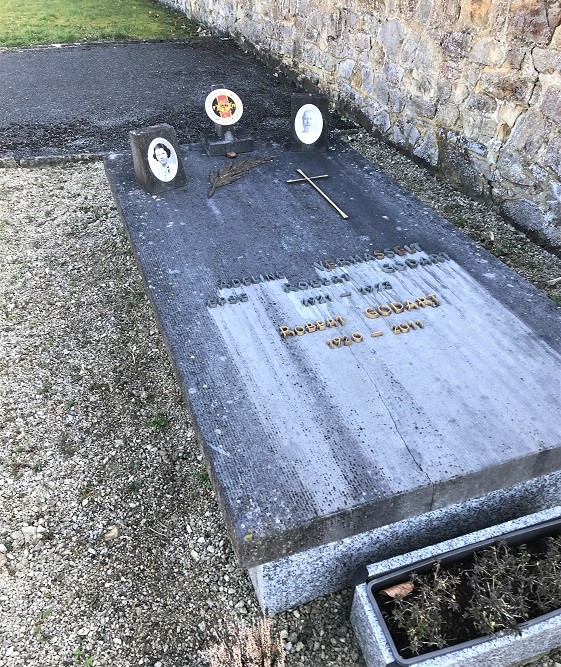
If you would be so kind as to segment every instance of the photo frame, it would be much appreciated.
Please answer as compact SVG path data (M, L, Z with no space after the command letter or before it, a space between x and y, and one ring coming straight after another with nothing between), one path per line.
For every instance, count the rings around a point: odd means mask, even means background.
M187 181L180 155L177 139L174 128L167 124L162 124L131 131L129 135L134 169L137 182L150 194L157 194L184 186Z
M328 101L327 96L301 93L291 95L291 124L290 147L294 150L310 151L325 150L328 144L329 132L329 116Z

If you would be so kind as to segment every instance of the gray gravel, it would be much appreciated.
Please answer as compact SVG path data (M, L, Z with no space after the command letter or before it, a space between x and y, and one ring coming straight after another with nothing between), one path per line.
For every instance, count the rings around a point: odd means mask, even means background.
M80 163L45 167L0 169L0 611L0 667L82 665L178 667L204 665L200 652L225 634L227 624L250 622L260 614L247 574L237 567L173 374L100 163ZM422 198L459 223L554 298L561 300L561 260L537 247L482 206L458 194L400 155L356 130L344 136ZM347 620L351 593L346 590L274 617L273 626L287 644L287 666L329 667L364 664ZM561 667L560 651L533 663L541 667Z

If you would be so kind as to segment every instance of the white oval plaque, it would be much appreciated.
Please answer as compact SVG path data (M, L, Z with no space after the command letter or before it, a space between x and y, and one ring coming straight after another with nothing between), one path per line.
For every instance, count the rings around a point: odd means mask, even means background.
M312 104L306 104L299 108L296 114L294 122L294 128L296 135L301 142L305 144L313 144L320 138L323 128L323 117L319 108Z

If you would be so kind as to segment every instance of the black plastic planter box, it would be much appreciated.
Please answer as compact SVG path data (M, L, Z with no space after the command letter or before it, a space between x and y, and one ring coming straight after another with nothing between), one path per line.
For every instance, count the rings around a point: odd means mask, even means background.
M393 667L425 664L429 667L507 666L548 651L561 645L561 610L556 610L520 624L520 634L510 631L503 631L409 658L400 656L374 595L378 592L389 587L409 580L411 573L425 574L431 571L435 563L452 564L465 559L474 553L502 541L512 546L532 542L541 537L561 534L561 508L554 508L487 529L370 566L368 569L384 573L372 576L356 588L351 615L352 623L364 653L368 667ZM400 562L406 561L408 565L395 567Z
M493 635L479 637L465 642L410 658L404 658L400 656L375 597L375 593L402 582L407 581L412 573L425 574L431 571L437 561L444 565L456 563L481 550L496 544L501 541L513 546L532 542L541 537L556 535L561 533L561 518L548 521L531 527L519 529L498 538L489 539L453 550L436 557L432 557L382 576L371 579L367 583L367 592L375 613L395 656L395 664L404 666L417 664L428 659L442 655L489 640ZM520 629L536 624L545 619L560 614L561 610L556 610L520 624Z

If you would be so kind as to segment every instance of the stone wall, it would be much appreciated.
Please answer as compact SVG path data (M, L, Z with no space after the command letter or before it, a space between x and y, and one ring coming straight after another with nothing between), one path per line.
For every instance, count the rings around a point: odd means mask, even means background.
M226 32L275 58L328 94L338 108L350 111L387 140L437 168L449 180L473 194L494 200L508 216L561 249L561 0L349 0L342 6L333 0L163 0L216 31Z

